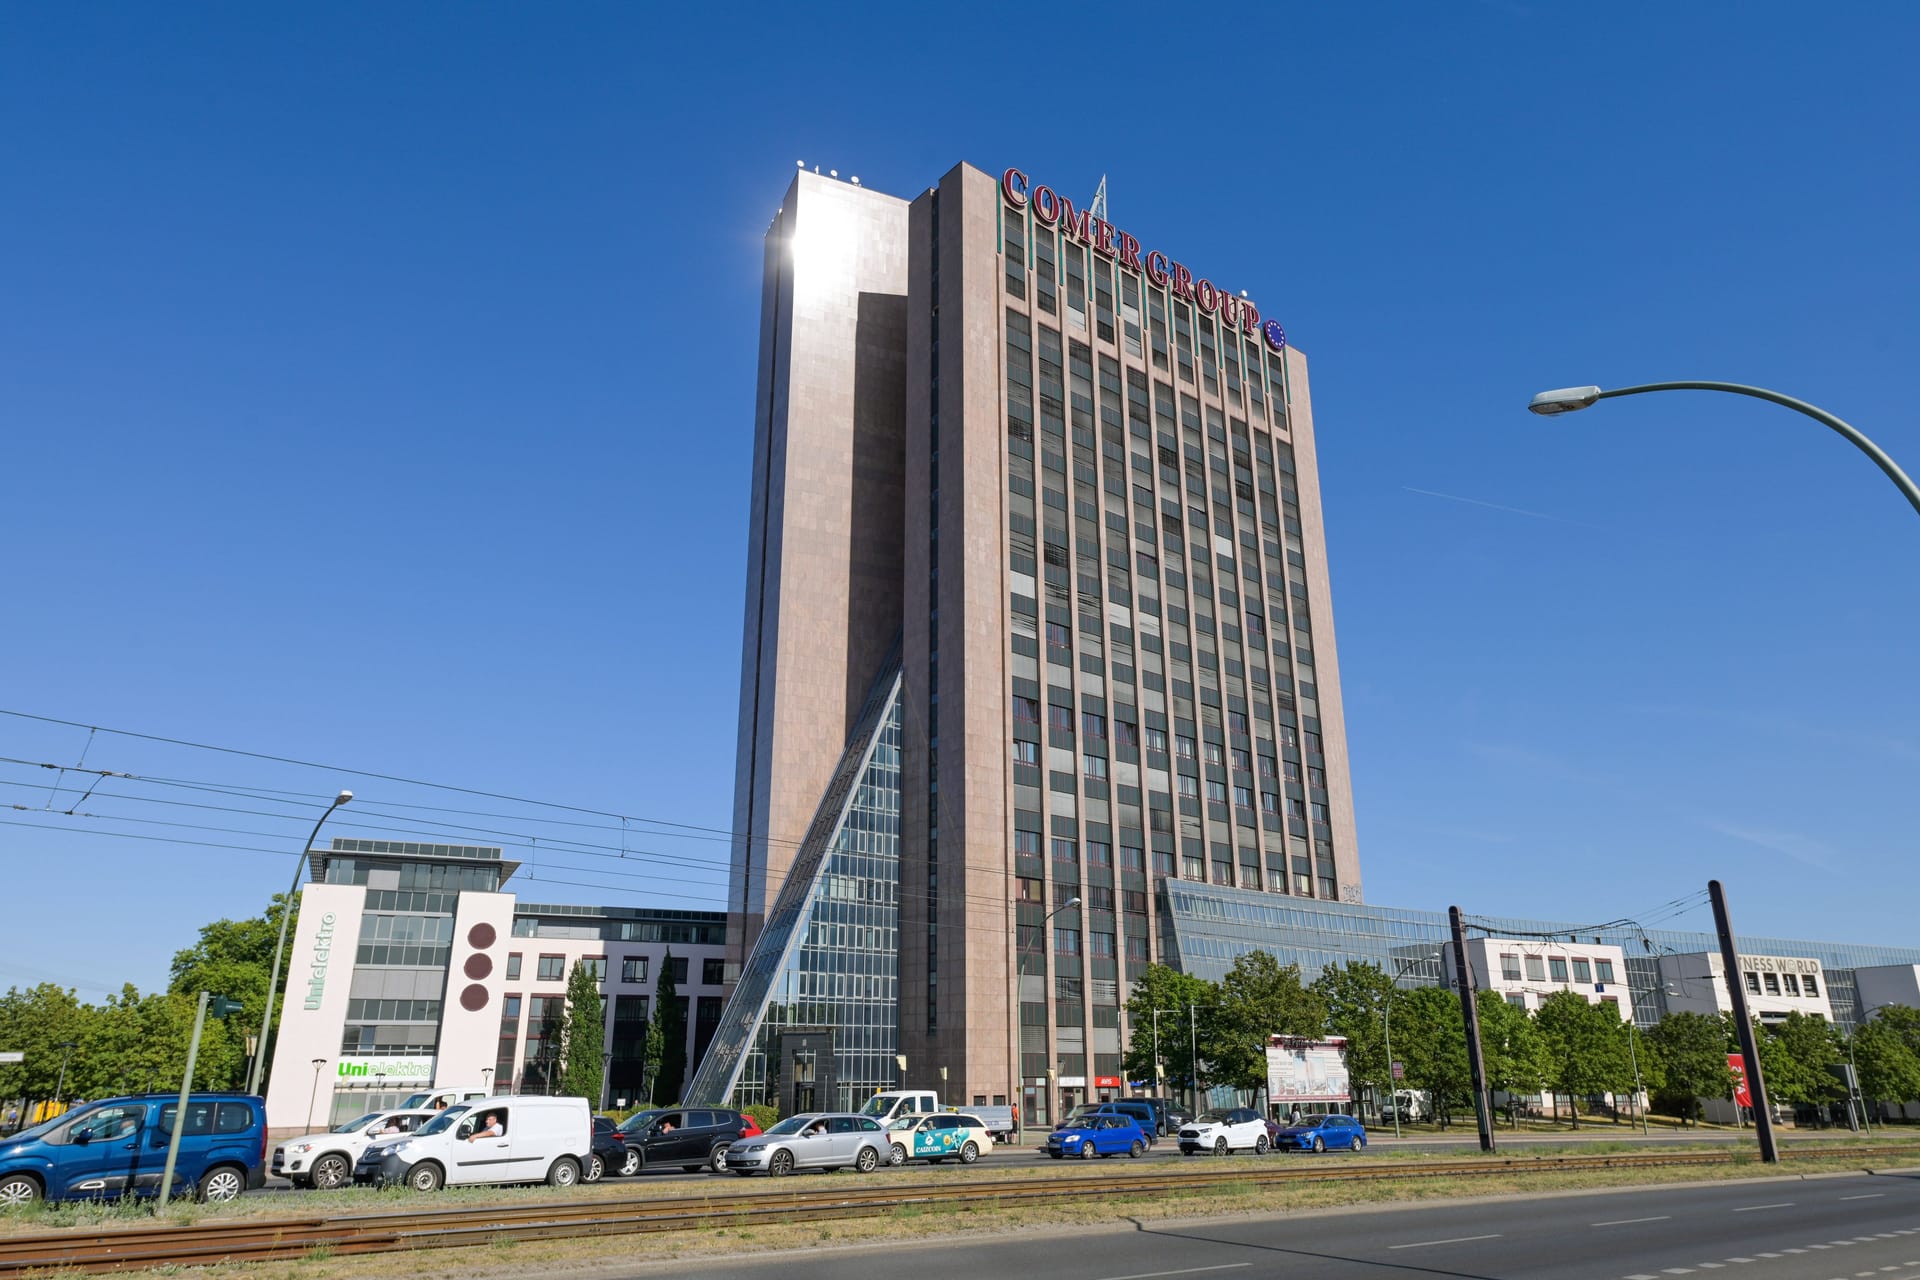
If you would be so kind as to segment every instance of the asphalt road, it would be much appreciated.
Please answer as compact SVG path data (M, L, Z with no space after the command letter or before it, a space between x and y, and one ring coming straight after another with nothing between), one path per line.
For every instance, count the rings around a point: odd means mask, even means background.
M1053 1280L1224 1280L1285 1275L1289 1280L1374 1280L1439 1276L1459 1280L1655 1280L1723 1272L1749 1280L1854 1280L1920 1277L1920 1171L1541 1196L1411 1207L1027 1234L1013 1239L809 1251L711 1263L677 1260L667 1269L690 1280L894 1280L977 1280L981 1276L1043 1276ZM635 1267L635 1279L667 1273L655 1267Z

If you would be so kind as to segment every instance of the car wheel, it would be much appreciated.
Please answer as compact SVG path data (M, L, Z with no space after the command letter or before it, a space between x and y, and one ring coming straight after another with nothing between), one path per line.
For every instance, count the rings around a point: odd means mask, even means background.
M346 1184L351 1178L351 1167L342 1155L330 1154L315 1162L305 1185L322 1190L336 1189Z
M593 1152L588 1159L583 1175L583 1181L590 1184L600 1182L605 1172L605 1162L599 1154Z
M1324 1153L1326 1148L1324 1138L1320 1136L1316 1136L1313 1141L1312 1147L1315 1153Z
M206 1172L197 1189L196 1196L200 1202L215 1203L237 1199L245 1189L245 1180L241 1171L230 1166L220 1166Z
M642 1170L642 1159L640 1154L636 1149L628 1148L623 1161L617 1172L622 1176L635 1176Z
M1134 1140L1131 1144L1128 1153L1131 1158L1139 1158L1144 1154L1145 1148L1145 1144L1139 1140Z
M20 1208L33 1204L41 1198L41 1187L32 1177L17 1174L0 1179L0 1209Z
M879 1161L879 1155L872 1146L863 1146L856 1157L855 1167L858 1172L865 1173L871 1173L877 1168Z
M1224 1157L1229 1155L1230 1151L1228 1139L1224 1136L1220 1136L1216 1141L1214 1145L1214 1153L1216 1157Z
M1356 1153L1361 1151L1364 1145L1364 1139L1356 1134L1351 1140L1350 1146L1350 1150Z
M1092 1159L1096 1153L1095 1143L1090 1139L1084 1139L1081 1147L1080 1154L1083 1159Z
M768 1171L771 1176L785 1176L792 1173L794 1166L794 1159L792 1153L786 1150L776 1150L769 1159Z
M546 1184L550 1186L565 1188L573 1186L581 1179L581 1167L571 1156L564 1156L555 1160L547 1173Z
M440 1189L443 1183L443 1176L439 1165L429 1162L418 1165L409 1172L406 1178L407 1185L415 1191L430 1192Z
M901 1166L906 1162L907 1154L905 1148L899 1144L890 1145L889 1164L893 1166Z
M1255 1155L1263 1155L1267 1152L1269 1145L1267 1137L1263 1134L1256 1138L1254 1149Z
M718 1144L710 1151L706 1168L713 1173L721 1173L726 1171L726 1157L730 1144Z

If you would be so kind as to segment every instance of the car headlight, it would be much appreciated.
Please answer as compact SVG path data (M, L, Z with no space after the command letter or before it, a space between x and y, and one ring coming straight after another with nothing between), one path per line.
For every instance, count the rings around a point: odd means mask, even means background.
M744 1146L744 1150L749 1153L755 1153L764 1151L766 1144L762 1143L752 1143L754 1144Z
M411 1148L414 1143L407 1141L403 1141L394 1144L387 1148L388 1154L403 1154Z
M309 1142L300 1142L291 1145L288 1150L295 1153L305 1153L313 1150L316 1144Z

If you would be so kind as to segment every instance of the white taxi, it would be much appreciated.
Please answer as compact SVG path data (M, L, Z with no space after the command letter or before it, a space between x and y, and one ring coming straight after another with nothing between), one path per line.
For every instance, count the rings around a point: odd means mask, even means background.
M890 1163L897 1166L916 1159L936 1164L951 1159L970 1165L982 1155L994 1149L994 1139L980 1118L962 1113L947 1112L902 1117L888 1126L887 1136L890 1143Z

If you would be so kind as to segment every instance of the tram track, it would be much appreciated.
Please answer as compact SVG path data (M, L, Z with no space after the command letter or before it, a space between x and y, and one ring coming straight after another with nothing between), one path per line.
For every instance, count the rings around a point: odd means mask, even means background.
M957 1204L957 1211L1157 1193L1189 1193L1223 1185L1267 1187L1293 1184L1681 1167L1734 1164L1736 1153L1638 1151L1597 1155L1545 1155L1297 1164L1288 1160L1234 1161L1224 1166L1125 1172L1063 1170L1058 1176L999 1176L961 1181L889 1178L872 1185L780 1186L727 1184L681 1196L615 1195L553 1202L210 1222L161 1227L49 1232L0 1238L0 1276L52 1270L99 1273L176 1266L389 1252L594 1235L652 1234L721 1226L813 1224ZM1855 1157L1914 1157L1913 1146L1861 1146L1823 1155Z

